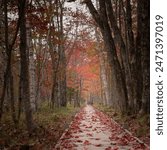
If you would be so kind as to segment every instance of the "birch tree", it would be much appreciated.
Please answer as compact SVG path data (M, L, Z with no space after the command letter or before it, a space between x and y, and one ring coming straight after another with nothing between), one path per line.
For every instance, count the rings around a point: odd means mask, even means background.
M35 94L36 89L36 85L35 70L34 54L34 53L32 45L32 41L31 30L30 22L31 21L27 20L26 28L27 32L27 46L28 58L29 66L28 64L29 68L29 78L30 94L30 99L31 107L32 111L35 111L37 107L36 106L36 98L35 96L36 92Z

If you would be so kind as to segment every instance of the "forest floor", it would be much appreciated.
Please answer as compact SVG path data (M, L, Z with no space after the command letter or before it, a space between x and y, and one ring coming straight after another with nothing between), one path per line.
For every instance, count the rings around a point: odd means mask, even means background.
M147 150L149 149L148 145L132 135L132 134L123 128L113 120L107 115L101 111L100 111L89 105L88 105L82 109L75 117L69 128L61 137L55 148L55 150Z
M19 125L15 126L12 121L11 116L10 114L6 114L4 115L0 125L0 150L32 150L40 150L38 149L45 150L49 150L54 148L58 140L74 118L75 114L79 111L80 108L73 108L73 106L69 106L66 108L56 108L51 110L48 106L44 105L45 106L42 106L38 112L34 114L34 120L36 127L36 128L32 135L29 135L26 129L24 117L23 115L21 116Z
M76 150L74 149L83 150L114 150L144 150L148 149L144 143L149 144L149 116L136 117L134 116L122 116L117 112L108 107L105 107L101 105L95 105L95 107L89 106L82 108L73 108L73 106L69 106L66 108L57 108L52 110L45 105L43 105L38 112L34 114L34 121L37 127L33 134L29 136L26 129L24 117L22 114L19 125L16 127L11 120L11 115L6 113L5 114L2 121L0 125L0 150L40 150L51 150L55 149L66 150ZM138 142L134 136L138 137L142 142ZM125 130L128 129L132 134ZM115 123L118 122L119 124Z

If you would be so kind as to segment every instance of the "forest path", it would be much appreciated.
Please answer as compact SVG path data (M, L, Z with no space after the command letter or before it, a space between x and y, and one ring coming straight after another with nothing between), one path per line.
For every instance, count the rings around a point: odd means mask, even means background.
M76 116L70 126L68 130L63 134L55 148L57 150L146 150L150 149L148 148L143 144L145 143L140 143L137 139L127 132L122 128L114 121L106 115L93 107L89 105L88 105L82 109Z

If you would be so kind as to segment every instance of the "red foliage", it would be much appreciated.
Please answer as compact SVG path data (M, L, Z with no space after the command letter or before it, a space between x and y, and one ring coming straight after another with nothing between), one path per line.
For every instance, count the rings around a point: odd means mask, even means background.
M100 79L99 74L100 76L99 62L98 55L95 49L95 43L92 41L85 41L83 42L79 41L74 44L76 45L71 56L70 55L70 60L68 64L67 70L67 83L68 87L77 88L79 85L79 81L81 78L82 82L82 95L85 93L89 92L90 93L100 93L99 91L101 87L100 86ZM93 87L95 86L96 88Z

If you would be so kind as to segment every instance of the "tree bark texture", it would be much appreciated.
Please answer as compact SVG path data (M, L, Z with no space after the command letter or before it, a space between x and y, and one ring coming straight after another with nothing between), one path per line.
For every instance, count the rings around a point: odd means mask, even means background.
M30 100L30 95L29 78L29 72L28 61L27 44L27 40L26 23L26 0L21 0L19 4L19 17L21 18L20 29L20 50L21 68L21 74L20 72L21 78L20 78L22 93L22 98L24 106L25 115L26 119L26 123L29 133L32 133L32 131L34 127L32 113L31 105Z

